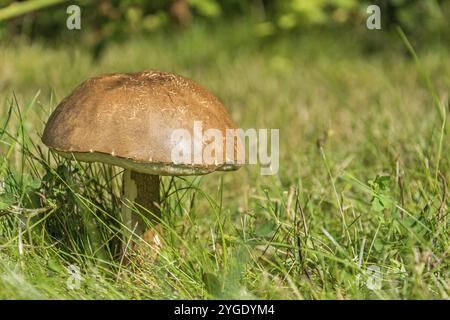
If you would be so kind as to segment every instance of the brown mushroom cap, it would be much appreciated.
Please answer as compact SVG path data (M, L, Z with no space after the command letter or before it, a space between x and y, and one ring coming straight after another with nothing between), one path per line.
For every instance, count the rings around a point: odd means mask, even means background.
M233 159L225 159L226 144L223 140L223 160L210 165L189 163L175 164L170 157L174 145L171 136L174 129L185 129L193 136L194 121L201 121L204 131L210 128L219 129L226 138L226 129L235 129L235 126L221 102L212 94L195 82L178 75L156 71L138 73L114 74L92 78L84 82L59 104L48 120L42 139L45 144L67 158L74 158L80 161L97 161L119 166L139 172L162 175L179 175L204 174L217 170L234 170L239 167Z

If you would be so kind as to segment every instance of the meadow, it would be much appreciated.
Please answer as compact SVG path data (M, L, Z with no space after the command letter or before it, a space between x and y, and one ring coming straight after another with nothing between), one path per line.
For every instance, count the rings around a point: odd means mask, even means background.
M132 37L110 45L95 59L86 44L89 39L54 43L21 39L0 44L0 299L417 299L448 299L450 294L449 263L449 218L450 146L447 120L450 79L450 48L440 43L424 44L412 41L418 56L399 33L392 31L389 35L363 30L312 30L263 39L254 36L253 29L240 21L220 26L195 25L184 31ZM235 172L214 173L206 176L163 178L163 237L167 245L154 260L144 255L125 265L116 258L121 185L121 169L105 165L76 163L61 158L47 149L40 139L46 120L61 99L88 77L105 73L141 71L150 69L171 71L191 78L202 84L221 99L240 128L276 128L280 130L280 169L277 175L261 176L259 166L247 166ZM69 289L74 268L80 272L79 288Z

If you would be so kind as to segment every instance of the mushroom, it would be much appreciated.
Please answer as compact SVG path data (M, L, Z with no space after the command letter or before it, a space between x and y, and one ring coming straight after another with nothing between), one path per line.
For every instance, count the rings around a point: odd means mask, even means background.
M238 140L232 142L232 155L229 151L218 153L213 163L196 162L192 159L181 162L174 161L172 151L181 143L173 139L174 130L180 129L189 134L195 136L195 123L201 123L203 130L214 129L225 137L228 129L235 129L233 122L221 102L213 95L194 81L175 74L157 71L149 71L129 74L112 74L89 79L76 88L71 94L61 101L48 120L42 138L44 144L64 157L85 162L100 162L124 168L122 193L124 204L121 213L122 224L127 227L124 236L128 237L134 235L154 244L160 244L155 227L158 223L160 216L160 176L199 175L207 174L217 170L237 170L241 165L236 160L236 148ZM183 149L189 154L192 149L192 141L181 141ZM134 214L126 202L134 203L139 214ZM148 229L145 219L151 222ZM220 146L226 149L225 141ZM202 147L208 141L202 141Z

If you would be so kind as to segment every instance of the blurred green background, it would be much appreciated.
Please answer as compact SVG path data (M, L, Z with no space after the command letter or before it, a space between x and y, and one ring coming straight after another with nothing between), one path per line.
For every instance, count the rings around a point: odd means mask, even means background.
M42 0L22 1L0 0L0 7L8 8L0 11L0 18L7 18L0 24L1 36L25 35L32 38L43 38L50 41L69 40L76 37L64 27L67 15L64 9L70 4L78 4L82 9L82 28L93 31L93 44L101 47L106 42L122 40L134 33L151 33L162 30L184 29L196 22L214 24L219 22L228 23L232 20L249 20L253 23L255 37L268 38L284 33L301 32L308 28L333 28L345 26L354 27L363 24L368 15L366 11L368 5L377 4L381 8L383 29L389 29L399 24L409 35L422 38L448 39L450 0L429 0L425 1L403 0L362 1L358 0L184 0L103 0L97 1L83 0L77 1L55 0Z

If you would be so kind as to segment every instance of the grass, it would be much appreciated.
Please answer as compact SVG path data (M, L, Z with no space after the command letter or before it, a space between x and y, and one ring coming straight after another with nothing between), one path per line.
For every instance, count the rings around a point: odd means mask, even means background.
M98 60L93 59L86 41L80 34L78 44L61 42L56 45L20 40L0 43L0 116L0 299L211 299L215 298L286 299L448 299L450 291L449 268L449 136L446 122L450 65L449 48L438 45L421 46L415 61L400 36L358 31L337 34L326 31L288 35L273 39L256 39L249 28L237 23L215 28L198 25L184 32L137 37L108 46ZM164 178L163 235L167 245L156 260L138 259L128 266L121 266L114 257L118 246L121 176L121 168L70 162L50 153L40 140L45 121L58 102L83 80L99 73L159 69L176 72L197 80L221 98L238 125L243 128L280 128L280 170L276 176L260 176L257 166L249 166L232 173L219 173L193 178ZM80 289L71 290L67 287L74 266L81 271Z

